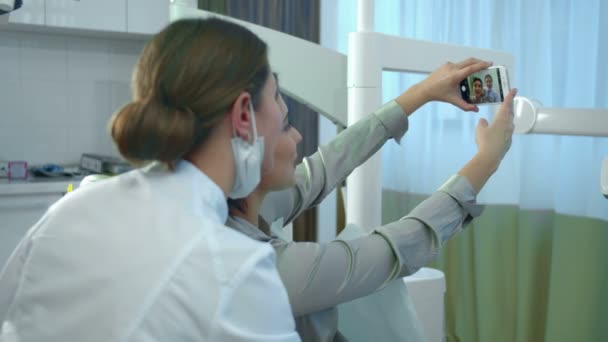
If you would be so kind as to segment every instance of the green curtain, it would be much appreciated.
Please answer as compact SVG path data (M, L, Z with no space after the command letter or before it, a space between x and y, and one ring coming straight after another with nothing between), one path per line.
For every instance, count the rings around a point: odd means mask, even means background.
M489 205L481 216L473 221L462 233L446 243L438 260L430 266L443 270L446 277L447 290L445 300L447 341L503 341L507 342L518 341L608 341L608 249L605 245L608 241L608 222L596 219L564 215L550 211L535 211L523 210L515 206ZM427 196L384 190L383 195L383 222L389 222L404 216Z

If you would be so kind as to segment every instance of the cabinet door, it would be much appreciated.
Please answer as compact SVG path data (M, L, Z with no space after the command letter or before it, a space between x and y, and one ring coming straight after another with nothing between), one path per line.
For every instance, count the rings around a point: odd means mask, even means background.
M22 7L12 12L10 12L9 23L29 24L34 25L45 25L45 0L27 0L23 2Z
M6 195L0 196L0 269L1 269L18 243L28 230L41 218L48 208L51 205L61 198L62 194L58 193L52 194L20 195Z
M107 31L126 32L126 12L127 0L46 0L45 17L47 26L71 28Z
M131 33L152 34L156 34L169 23L169 12L170 0L127 0L127 31Z

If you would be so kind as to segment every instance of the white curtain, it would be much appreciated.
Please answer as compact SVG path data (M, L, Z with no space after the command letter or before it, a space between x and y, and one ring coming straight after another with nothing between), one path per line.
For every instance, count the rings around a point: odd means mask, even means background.
M410 38L508 51L515 56L516 66L511 72L511 84L519 89L519 95L539 99L546 107L573 107L608 108L608 2L600 0L490 0L486 1L474 0L376 0L375 5L375 31ZM601 160L608 155L608 138L537 135L515 136L513 146L498 171L480 194L479 202L491 204L516 204L523 209L550 209L560 213L608 220L608 200L604 199L599 190ZM400 146L390 141L382 150L383 188L411 193L430 194L465 163L476 151L474 140L475 125L480 117L491 118L493 109L486 107L478 113L465 113L444 104L428 104L411 116L410 129ZM356 30L356 0L322 0L322 44L347 54L348 33ZM423 76L385 72L383 79L383 99L388 102Z

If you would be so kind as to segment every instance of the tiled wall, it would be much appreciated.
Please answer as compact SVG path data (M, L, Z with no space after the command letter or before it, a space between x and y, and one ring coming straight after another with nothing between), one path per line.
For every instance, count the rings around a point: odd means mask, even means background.
M0 32L0 160L25 160L32 164L49 163L77 163L83 152L110 154L117 155L107 130L107 124L111 114L130 99L130 81L132 70L145 41L109 39L19 32Z

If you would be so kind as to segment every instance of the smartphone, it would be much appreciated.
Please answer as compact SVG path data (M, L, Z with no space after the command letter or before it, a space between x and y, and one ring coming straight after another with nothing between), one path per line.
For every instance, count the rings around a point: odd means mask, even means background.
M510 89L508 78L508 73L506 67L502 66L492 66L469 76L460 83L460 87L461 97L467 102L473 104L485 105L492 104L499 104L503 102Z

